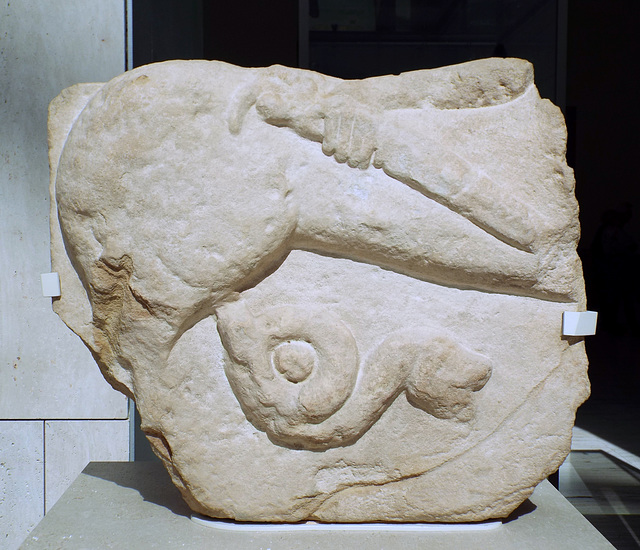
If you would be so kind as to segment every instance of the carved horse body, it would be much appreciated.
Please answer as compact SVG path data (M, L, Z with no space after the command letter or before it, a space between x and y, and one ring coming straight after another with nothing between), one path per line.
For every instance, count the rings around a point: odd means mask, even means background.
M484 109L508 109L510 102L537 100L529 80L505 99L487 99L467 109L439 108L437 102L417 108L414 100L388 110L365 103L381 89L379 78L349 84L345 92L339 80L284 68L249 70L211 61L150 65L122 75L98 89L74 120L59 158L55 187L61 229L67 250L91 303L93 328L83 335L111 384L132 396L136 382L136 364L142 361L162 365L178 338L199 320L216 313L225 347L236 363L242 363L242 342L232 336L242 324L261 323L238 305L238 296L276 270L293 248L352 258L427 281L492 292L504 292L551 300L580 301L582 290L574 275L577 258L574 251L558 258L556 243L575 236L574 204L568 204L566 218L552 222L529 211L505 190L491 187L492 179L441 141L442 117L470 116L481 126ZM339 441L295 429L293 434L277 433L277 440L294 445L303 438L318 447L349 443L351 435ZM482 367L465 374L471 392L485 384L490 369L481 359ZM414 401L420 402L418 384L406 373L390 392L413 388ZM250 362L247 358L234 390L252 381ZM299 80L309 83L299 102L286 96ZM252 420L266 430L277 421L258 412ZM372 138L373 145L353 154L355 141ZM348 123L349 135L347 150L339 145ZM321 425L324 419L301 418L299 423ZM475 93L482 98L495 92L497 85ZM568 168L559 177L561 186L571 179ZM452 80L433 71L433 82ZM127 350L146 349L135 357ZM335 94L350 101L336 103ZM399 346L400 335L389 346Z

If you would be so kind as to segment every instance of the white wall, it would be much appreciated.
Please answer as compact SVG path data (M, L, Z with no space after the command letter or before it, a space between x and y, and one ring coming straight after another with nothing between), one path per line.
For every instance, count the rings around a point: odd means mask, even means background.
M0 5L0 547L9 550L17 547L89 460L127 460L129 455L129 427L127 399L107 386L87 349L51 310L51 299L41 296L40 273L50 272L47 137L47 104L64 88L78 82L106 81L125 69L125 0L4 0Z

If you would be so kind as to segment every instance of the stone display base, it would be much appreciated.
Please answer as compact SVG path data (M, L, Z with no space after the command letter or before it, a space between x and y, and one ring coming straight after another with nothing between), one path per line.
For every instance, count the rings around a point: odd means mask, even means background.
M21 548L52 548L69 549L92 548L134 548L247 549L268 548L272 550L313 548L334 549L357 548L361 550L384 548L388 550L409 548L468 549L532 548L559 549L602 549L614 547L546 480L538 486L532 496L498 527L460 530L455 524L448 530L438 523L437 529L403 530L401 526L388 525L388 531L376 524L369 531L345 525L342 529L309 529L309 524L295 524L288 530L270 530L259 525L228 522L233 526L244 525L242 530L206 526L191 519L192 514L173 485L161 464L153 462L90 463L58 502L28 537Z

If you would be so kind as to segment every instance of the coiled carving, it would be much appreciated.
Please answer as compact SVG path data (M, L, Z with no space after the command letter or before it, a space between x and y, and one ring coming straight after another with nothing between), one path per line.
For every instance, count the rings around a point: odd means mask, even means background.
M491 375L491 366L487 358L460 345L450 336L426 327L405 329L391 333L360 363L356 343L348 327L334 314L325 309L284 306L269 309L259 315L253 315L241 299L217 308L218 331L231 360L226 365L225 372L232 388L250 422L267 433L273 442L295 448L318 450L352 444L367 431L403 391L411 404L438 418L466 422L475 416L474 394L485 386Z
M310 308L303 310L289 306L273 308L255 317L241 300L217 309L218 329L223 343L233 362L227 365L226 374L248 417L256 426L270 433L276 434L287 430L287 426L307 423L316 424L322 422L337 411L351 394L357 377L358 363L357 347L351 332L337 316L325 310Z

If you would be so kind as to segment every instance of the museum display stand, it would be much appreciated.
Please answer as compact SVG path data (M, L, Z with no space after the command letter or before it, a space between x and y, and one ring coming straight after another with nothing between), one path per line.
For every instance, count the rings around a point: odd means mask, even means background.
M310 523L274 527L269 525L198 521L184 502L160 462L97 462L89 464L53 508L27 538L21 548L54 548L67 549L94 548L145 549L149 548L232 549L301 549L305 548L340 549L357 548L361 550L385 548L491 549L604 549L613 547L547 480L541 483L530 498L500 524L487 523L445 526L376 524L367 529L360 525L326 526Z

